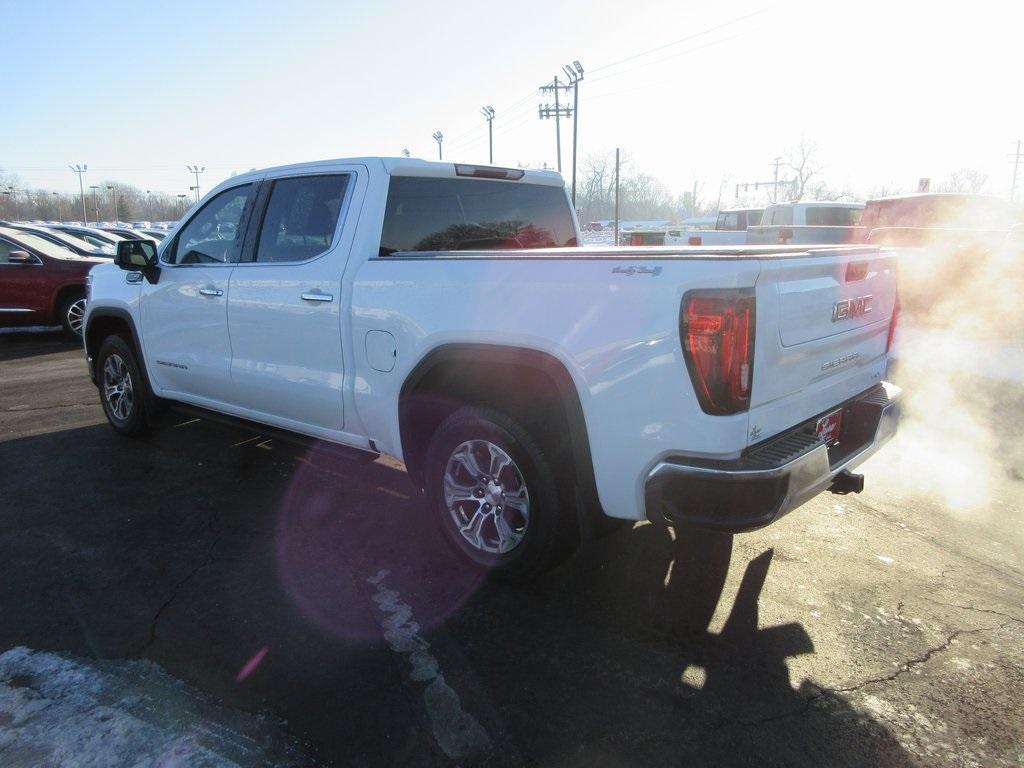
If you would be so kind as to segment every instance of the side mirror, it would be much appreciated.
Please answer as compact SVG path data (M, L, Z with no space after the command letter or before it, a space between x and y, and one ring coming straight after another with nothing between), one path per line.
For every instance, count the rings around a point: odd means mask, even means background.
M7 263L12 264L17 264L26 265L35 263L35 260L32 255L25 251L19 250L8 252Z
M118 242L114 262L118 266L122 269L130 271L141 271L151 283L156 283L159 274L157 247L155 240L144 239L142 240L123 240Z

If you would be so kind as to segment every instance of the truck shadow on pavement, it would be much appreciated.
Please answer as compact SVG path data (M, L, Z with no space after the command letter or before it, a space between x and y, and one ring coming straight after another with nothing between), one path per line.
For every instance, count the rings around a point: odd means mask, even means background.
M773 554L768 550L749 561L721 632L708 631L734 554L730 537L671 536L652 524L619 531L597 541L566 564L527 587L494 583L470 573L450 555L400 467L382 461L361 465L287 447L212 424L180 420L144 442L119 439L105 424L0 442L0 467L22 469L5 473L0 514L0 651L15 645L110 658L145 657L233 707L287 721L290 733L308 743L312 756L329 764L449 765L411 662L381 635L393 626L375 603L372 579L386 579L447 683L487 733L487 745L459 757L459 765L911 765L911 761L885 726L809 680L791 686L787 659L814 651L814 643L801 623L759 627L758 606Z

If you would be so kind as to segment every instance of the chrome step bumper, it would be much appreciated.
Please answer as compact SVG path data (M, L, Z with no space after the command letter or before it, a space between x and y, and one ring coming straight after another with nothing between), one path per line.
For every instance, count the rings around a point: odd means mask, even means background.
M836 407L844 407L843 422L838 442L828 447L814 434L817 417L749 449L740 458L726 461L701 460L690 457L670 457L658 463L646 479L646 515L653 522L692 526L728 532L741 532L766 526L831 486L835 476L862 463L896 433L902 389L888 382L882 382L871 389Z

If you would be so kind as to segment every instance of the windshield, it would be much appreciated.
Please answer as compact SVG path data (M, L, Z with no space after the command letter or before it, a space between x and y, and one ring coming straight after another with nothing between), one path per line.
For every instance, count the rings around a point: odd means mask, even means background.
M57 258L65 258L78 255L68 247L58 245L39 236L28 232L19 232L11 237L45 255Z

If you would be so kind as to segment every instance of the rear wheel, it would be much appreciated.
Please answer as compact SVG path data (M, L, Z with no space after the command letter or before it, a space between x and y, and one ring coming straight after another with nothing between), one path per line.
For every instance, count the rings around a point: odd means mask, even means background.
M81 339L86 303L85 295L80 293L70 295L62 300L59 310L59 315L62 326L67 334L77 339Z
M553 565L568 547L572 511L565 508L560 499L557 467L523 427L505 414L488 409L462 408L447 418L434 433L427 453L425 470L428 499L447 539L462 557L506 580L524 581L535 577Z
M130 344L120 336L112 336L103 341L96 361L97 381L101 401L106 417L115 430L129 436L140 436L149 430L149 423L145 400L149 395L147 384L140 371L136 356Z

